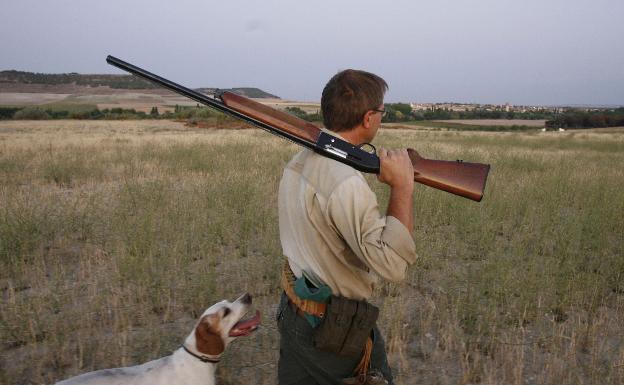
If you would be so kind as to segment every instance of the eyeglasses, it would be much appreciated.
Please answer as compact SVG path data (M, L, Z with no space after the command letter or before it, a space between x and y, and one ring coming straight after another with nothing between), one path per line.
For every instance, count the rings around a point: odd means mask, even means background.
M382 113L382 117L388 116L387 115L387 111L385 109L381 110L383 109L370 109L373 111L377 112Z

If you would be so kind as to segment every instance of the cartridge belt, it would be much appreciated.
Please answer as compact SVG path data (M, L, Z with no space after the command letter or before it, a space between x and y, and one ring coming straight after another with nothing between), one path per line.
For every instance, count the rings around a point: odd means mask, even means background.
M296 307L298 313L302 312L321 318L326 314L326 304L324 303L308 300L300 298L295 292L294 285L296 278L289 266L288 262L286 260L282 272L282 278L281 280L282 286L288 298Z

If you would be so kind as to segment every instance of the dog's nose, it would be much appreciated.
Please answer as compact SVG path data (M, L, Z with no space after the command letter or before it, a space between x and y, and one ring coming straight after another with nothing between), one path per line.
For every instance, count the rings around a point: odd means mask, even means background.
M241 298L241 302L248 305L252 303L252 298L250 294L249 293L245 293Z

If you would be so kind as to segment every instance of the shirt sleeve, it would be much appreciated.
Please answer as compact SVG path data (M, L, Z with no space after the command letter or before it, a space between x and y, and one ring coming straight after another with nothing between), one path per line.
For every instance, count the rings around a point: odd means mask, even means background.
M381 216L376 197L364 179L360 176L352 176L341 183L328 198L326 214L330 223L359 259L373 271L384 279L395 282L405 278L407 266L415 262L416 258L415 246L412 236L405 226L393 216Z

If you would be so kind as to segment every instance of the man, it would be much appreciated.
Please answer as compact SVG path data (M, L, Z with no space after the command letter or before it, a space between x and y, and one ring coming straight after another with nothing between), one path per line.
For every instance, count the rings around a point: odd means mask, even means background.
M313 290L329 286L332 295L358 301L366 300L371 296L377 276L393 282L405 278L407 266L416 260L415 247L411 234L413 227L413 168L406 150L388 150L381 148L378 152L381 168L378 180L391 186L390 198L385 217L380 213L375 195L360 172L346 165L306 149L295 156L286 167L280 184L278 200L280 235L284 255L294 276L307 282ZM276 315L281 336L278 375L280 385L303 384L341 384L344 378L352 377L362 355L346 356L321 350L315 347L314 335L319 319L297 307L292 298L283 295ZM333 134L353 144L369 143L375 137L384 113L383 97L388 85L384 80L371 73L355 70L345 70L335 75L323 89L321 104L325 127ZM379 371L391 385L392 377L387 361L383 339L375 326L372 331L372 351L369 371Z

